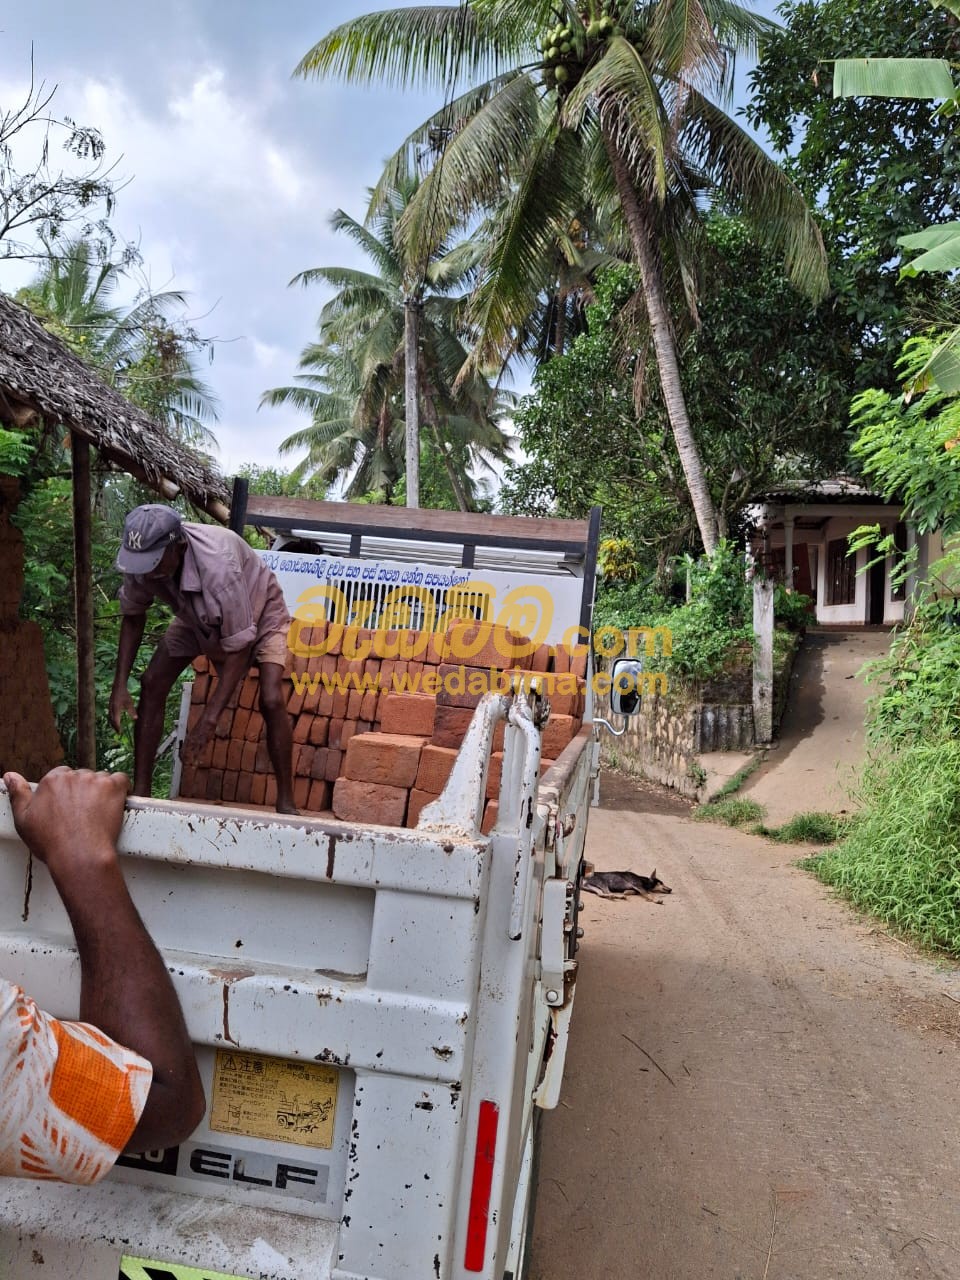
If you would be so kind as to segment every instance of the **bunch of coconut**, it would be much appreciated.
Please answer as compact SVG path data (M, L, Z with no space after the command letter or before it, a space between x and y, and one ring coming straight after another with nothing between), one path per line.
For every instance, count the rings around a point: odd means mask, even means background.
M592 51L583 47L583 34L578 42L572 26L560 23L544 34L541 46L544 65L543 78L547 87L561 89L572 81L574 67L582 66ZM588 44L599 44L624 33L611 15L601 9L582 13L585 25L584 33Z

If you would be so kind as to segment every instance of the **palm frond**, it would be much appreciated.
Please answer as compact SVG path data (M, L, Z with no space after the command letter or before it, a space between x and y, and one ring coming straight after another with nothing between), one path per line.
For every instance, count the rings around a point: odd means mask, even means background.
M625 39L617 38L609 41L606 53L588 70L567 100L563 113L564 122L572 127L579 126L588 110L596 103L602 128L633 173L649 173L652 189L658 200L665 199L667 184L667 162L671 144L671 132L665 105L654 77L635 47Z
M559 130L545 113L538 135L531 140L527 168L494 221L494 234L469 311L469 320L478 336L467 368L481 367L511 353L519 330L535 307L545 281L551 279L557 240L581 206L583 197L578 159L579 141L574 133Z
M529 39L508 24L498 22L496 13L482 14L464 0L463 4L404 8L365 15L342 24L312 47L295 68L294 76L337 77L352 83L392 85L408 89L445 88L452 78L472 83L495 74L529 49Z
M820 230L801 193L758 143L717 106L695 90L690 90L688 115L680 133L683 150L697 164L764 241L783 257L785 270L796 287L816 302L823 298L829 289L826 255Z
M703 82L706 87L722 81L727 71L727 60L704 4L699 0L658 0L648 31L643 60L647 66L656 67L658 74L671 79L679 77Z
M398 233L409 257L425 260L438 237L477 208L491 203L503 192L507 184L523 167L532 136L538 128L541 113L538 93L530 76L518 76L510 80L480 108L447 145L442 157L423 181L401 220Z

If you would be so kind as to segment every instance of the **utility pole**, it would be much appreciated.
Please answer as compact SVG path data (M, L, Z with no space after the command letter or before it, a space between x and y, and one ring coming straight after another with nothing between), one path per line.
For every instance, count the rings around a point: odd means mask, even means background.
M405 443L406 507L419 509L420 433L419 354L422 303L419 288L406 297L404 305L405 315L404 351L405 369Z

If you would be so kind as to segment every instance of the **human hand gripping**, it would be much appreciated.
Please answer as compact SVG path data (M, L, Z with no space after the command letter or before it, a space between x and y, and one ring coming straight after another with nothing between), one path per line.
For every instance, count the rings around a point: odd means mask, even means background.
M116 860L116 845L123 819L125 801L129 790L129 781L125 774L74 770L62 766L47 773L34 790L21 775L10 771L2 777L8 791L16 830L31 852L47 865L55 880L69 878L72 873L109 865Z

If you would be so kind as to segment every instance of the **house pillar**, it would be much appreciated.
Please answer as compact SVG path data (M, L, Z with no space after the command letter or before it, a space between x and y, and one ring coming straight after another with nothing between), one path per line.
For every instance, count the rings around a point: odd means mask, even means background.
M794 584L794 571L793 548L795 518L793 514L785 512L784 523L785 568L784 579L786 588L792 591Z

